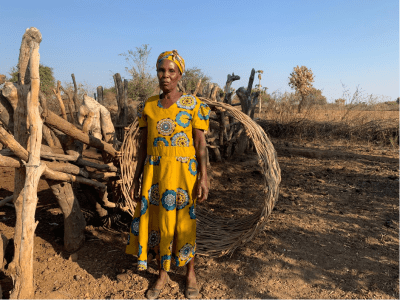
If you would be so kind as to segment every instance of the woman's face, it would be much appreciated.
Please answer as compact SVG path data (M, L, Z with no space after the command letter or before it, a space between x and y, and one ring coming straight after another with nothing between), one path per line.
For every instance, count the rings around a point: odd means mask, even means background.
M177 86L178 81L180 80L182 76L180 73L178 66L173 62L167 59L163 59L159 65L158 67L157 74L158 79L160 88L164 93L167 92L173 91Z

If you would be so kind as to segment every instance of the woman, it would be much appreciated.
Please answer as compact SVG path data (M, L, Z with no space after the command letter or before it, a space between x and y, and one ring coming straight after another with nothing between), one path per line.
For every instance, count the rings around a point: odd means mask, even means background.
M184 60L174 50L161 53L156 62L159 85L163 93L159 96L150 97L144 104L138 106L138 113L140 132L138 162L130 193L132 198L139 202L131 224L126 253L138 256L138 270L145 270L147 266L147 259L148 255L156 257L159 265L159 276L154 286L147 291L147 298L156 299L169 278L168 273L172 262L179 266L187 265L185 297L190 298L197 298L199 294L194 269L194 259L196 248L196 218L195 211L196 201L200 203L207 199L208 194L206 164L206 145L204 131L208 129L210 108L193 95L184 95L178 91L177 84L182 76L185 66ZM143 180L140 185L140 176Z

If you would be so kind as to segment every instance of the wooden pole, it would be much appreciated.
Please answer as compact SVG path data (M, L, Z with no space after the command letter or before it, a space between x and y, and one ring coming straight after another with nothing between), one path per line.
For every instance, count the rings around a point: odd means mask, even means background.
M66 120L68 120L66 113L65 106L61 96L60 89L61 85L60 81L57 81L57 85L56 89L52 89L54 94L55 94L58 101L59 102L62 114L62 117Z
M77 86L75 78L75 75L72 73L71 75L73 83L74 89L73 97L73 101L75 106L75 112L76 114L79 109L79 105L80 106L78 102L78 95ZM76 118L76 115L75 116Z
M10 294L10 298L33 298L34 294L33 275L33 260L34 232L38 224L34 218L38 199L37 196L37 189L40 178L46 167L46 165L40 163L40 149L42 137L42 122L39 111L39 92L40 88L39 65L40 56L38 51L41 40L41 33L35 28L29 28L23 36L23 42L26 46L21 45L21 54L24 50L23 63L28 56L30 76L30 85L22 86L22 93L23 97L22 102L26 102L26 106L25 114L27 127L24 129L29 130L29 136L23 137L19 135L20 139L24 138L23 142L27 139L28 157L28 161L25 167L26 174L16 174L16 182L20 188L22 180L24 183L23 191L18 189L18 195L14 199L17 220L16 223L14 240L15 252L11 267L13 271L12 275L14 283L14 288ZM28 73L23 71L27 66L23 65L20 60L20 65L25 67L20 69L22 75ZM20 76L21 84L28 81L26 77ZM21 110L20 115L24 114Z
M103 105L103 91L104 91L102 86L98 86L97 89L97 101L101 104Z

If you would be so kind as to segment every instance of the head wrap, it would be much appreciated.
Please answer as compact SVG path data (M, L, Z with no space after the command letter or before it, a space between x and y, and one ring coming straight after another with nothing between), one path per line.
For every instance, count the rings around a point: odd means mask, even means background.
M156 66L157 70L159 65L163 59L167 59L174 62L178 67L182 75L185 69L185 62L183 58L178 54L177 50L171 50L173 51L168 51L162 52L159 56L157 60Z

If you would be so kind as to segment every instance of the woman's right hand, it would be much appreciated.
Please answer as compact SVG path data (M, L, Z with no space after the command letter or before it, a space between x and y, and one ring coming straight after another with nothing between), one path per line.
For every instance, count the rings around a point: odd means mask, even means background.
M130 197L133 201L138 202L140 200L140 196L139 192L140 188L140 184L139 179L134 179L132 183L132 185L130 189L129 194Z

